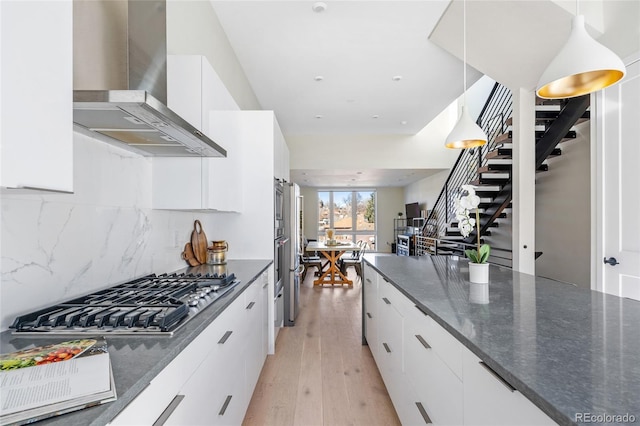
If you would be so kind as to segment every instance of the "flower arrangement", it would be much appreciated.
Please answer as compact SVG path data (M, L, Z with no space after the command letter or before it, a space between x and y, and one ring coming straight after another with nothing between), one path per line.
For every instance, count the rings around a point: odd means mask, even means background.
M466 238L476 225L477 229L477 249L469 249L465 250L466 256L470 259L472 263L479 263L477 264L487 263L490 252L490 246L487 244L480 244L480 223L478 206L480 202L480 198L476 195L474 186L470 185L464 185L460 188L468 193L455 201L455 209L456 217L461 234ZM470 216L469 211L475 209L475 218Z

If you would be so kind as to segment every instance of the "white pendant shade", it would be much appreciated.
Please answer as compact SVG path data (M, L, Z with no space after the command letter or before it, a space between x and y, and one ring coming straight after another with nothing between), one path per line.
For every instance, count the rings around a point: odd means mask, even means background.
M465 106L463 106L458 121L446 139L445 146L449 148L465 149L484 145L487 141L487 137L480 127L471 119Z
M570 36L565 44L548 66L542 75L537 86L536 92L539 97L551 99L558 98L569 98L584 95L607 87L622 79L626 71L624 64L620 58L610 50L590 37L586 30L583 15L579 15L574 17Z

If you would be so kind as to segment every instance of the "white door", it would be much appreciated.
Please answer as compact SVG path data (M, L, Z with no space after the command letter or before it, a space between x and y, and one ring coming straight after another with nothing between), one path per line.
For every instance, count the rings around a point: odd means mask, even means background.
M596 208L597 212L596 277L595 288L606 293L640 300L640 222L638 218L640 208L640 53L624 62L627 66L627 74L621 82L596 94L596 149L597 185Z

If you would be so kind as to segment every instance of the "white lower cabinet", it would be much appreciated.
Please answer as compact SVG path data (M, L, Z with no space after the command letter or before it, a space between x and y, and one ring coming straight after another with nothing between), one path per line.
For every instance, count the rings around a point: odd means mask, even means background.
M363 306L364 322L365 329L364 334L369 348L375 359L377 359L378 345L378 311L377 307L378 291L378 274L372 269L365 266L364 279L364 302Z
M266 347L263 337L267 332L266 323L263 318L267 309L262 280L258 279L253 283L222 312L206 329L151 381L150 385L140 393L109 425L192 425L199 424L218 425L241 424L266 356Z
M476 356L468 350L464 354L463 360L464 376L464 416L466 424L481 425L551 425L556 423L523 395L506 382Z
M461 352L455 351L448 351L446 346L441 345L434 332L439 326L429 317L414 307L409 313L404 332L405 344L405 372L408 380L413 387L415 399L412 409L414 420L413 424L421 424L428 423L427 419L435 424L454 425L463 425L463 385L461 380L446 363L443 359L461 357Z
M370 267L366 267L364 305L365 335L399 418L406 425L432 424L453 425L537 425L556 424L548 416L522 394L509 385L443 327L420 309L383 277Z

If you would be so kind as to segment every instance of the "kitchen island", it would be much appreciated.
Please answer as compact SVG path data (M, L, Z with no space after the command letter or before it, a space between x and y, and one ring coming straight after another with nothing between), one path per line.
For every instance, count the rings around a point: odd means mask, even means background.
M199 336L237 299L252 285L263 287L263 283L256 280L272 265L272 260L231 260L227 262L228 271L233 272L240 281L231 291L198 314L170 337L145 335L139 336L106 336L110 355L118 399L100 406L93 407L45 420L38 424L67 426L72 425L104 425L110 422L140 394L148 388L150 383ZM5 353L32 347L69 340L69 338L51 336L47 337L16 336L7 331L0 334L0 352ZM207 265L202 265L192 268L186 268L176 272L199 273L206 273L215 268ZM196 366L185 366L185 375L187 368Z
M457 257L439 256L407 257L367 254L365 258L363 333L368 340L377 362L389 353L393 335L382 337L389 321L383 317L385 307L394 304L404 322L399 322L398 330L412 326L416 314L434 322L433 342L412 330L404 335L405 351L415 335L427 351L421 352L425 358L435 350L440 336L435 328L441 329L456 344L461 344L459 349L449 345L447 356L437 360L443 366L449 366L453 380L452 395L461 399L457 410L464 409L463 423L476 424L483 422L471 415L475 400L485 398L488 387L470 393L467 384L473 381L468 366L480 365L493 373L514 394L520 393L541 411L541 418L560 424L640 422L640 302L578 288L572 285L530 275L491 265L489 284L473 284L468 281L468 261ZM411 359L409 350L405 355L402 367L398 366L392 373L406 383L417 382L409 371ZM404 300L396 302L383 286L392 287ZM369 292L378 292L378 311ZM376 335L367 327L379 328ZM387 383L384 365L381 371ZM378 323L370 322L377 315ZM475 360L468 364L467 358Z

